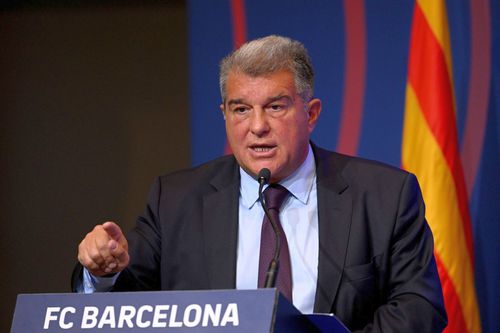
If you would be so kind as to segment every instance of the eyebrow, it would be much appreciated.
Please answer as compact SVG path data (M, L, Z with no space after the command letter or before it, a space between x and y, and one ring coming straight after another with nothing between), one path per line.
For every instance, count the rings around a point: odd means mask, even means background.
M281 99L286 99L292 102L293 102L293 100L290 96L285 94L281 94L273 97L268 98L265 103L265 105L277 101ZM232 99L228 101L227 102L228 105L241 104L248 104L246 103L245 103L244 99L240 98L241 99Z
M284 94L280 95L278 95L274 97L269 98L266 102L266 104L267 104L283 99L285 99L291 102L293 102L293 98L288 95Z
M242 99L234 99L227 101L228 106L229 105L236 104L244 104L244 100Z

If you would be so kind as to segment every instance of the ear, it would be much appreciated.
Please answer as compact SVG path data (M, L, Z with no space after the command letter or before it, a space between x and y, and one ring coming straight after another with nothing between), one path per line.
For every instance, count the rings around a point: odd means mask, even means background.
M226 120L225 108L225 104L223 102L221 105L220 103L220 108L222 112L224 120Z
M310 132L311 134L315 127L320 115L322 107L322 104L320 99L314 98L307 103L308 124L309 134Z

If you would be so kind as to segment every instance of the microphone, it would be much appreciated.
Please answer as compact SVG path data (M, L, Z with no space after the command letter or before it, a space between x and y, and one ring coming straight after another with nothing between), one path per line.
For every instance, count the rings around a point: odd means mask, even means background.
M259 183L261 186L261 188L259 188L259 193L260 195L263 186L269 182L271 175L271 173L269 169L267 168L262 168L259 172L257 179ZM260 199L260 196L259 197Z
M259 200L264 211L267 217L270 222L275 235L275 249L273 258L269 264L267 272L265 281L264 288L274 288L276 284L276 278L278 274L279 268L280 242L281 244L280 232L276 222L269 212L268 208L264 201L263 192L262 190L265 184L268 184L271 177L271 173L269 169L264 168L259 171L257 179L259 183Z

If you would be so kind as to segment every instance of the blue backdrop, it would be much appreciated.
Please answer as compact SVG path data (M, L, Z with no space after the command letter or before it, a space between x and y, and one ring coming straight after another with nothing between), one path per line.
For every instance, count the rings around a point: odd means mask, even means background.
M299 0L289 1L252 0L245 3L241 0L190 0L188 4L190 49L190 92L192 164L196 165L223 154L226 140L222 115L219 109L218 62L243 40L248 40L271 34L281 34L302 41L309 50L316 72L315 95L323 100L323 110L319 124L313 135L313 140L320 146L382 161L397 166L401 164L401 146L409 41L414 1L384 0L373 1L351 0L313 1ZM458 131L461 145L468 122L482 111L474 109L475 101L469 101L471 88L471 74L475 69L471 55L475 52L487 52L489 74L484 76L490 82L478 81L488 87L485 99L486 123L474 134L483 139L476 148L479 153L471 189L470 205L474 231L476 282L482 322L484 332L500 332L500 292L497 285L500 280L500 224L496 208L500 202L500 1L476 0L448 0L447 7L451 37ZM360 114L358 120L351 124L343 122L343 110ZM484 28L478 33L472 27L472 21ZM344 145L343 138L355 144ZM482 6L482 12L471 10ZM487 14L488 21L480 17Z

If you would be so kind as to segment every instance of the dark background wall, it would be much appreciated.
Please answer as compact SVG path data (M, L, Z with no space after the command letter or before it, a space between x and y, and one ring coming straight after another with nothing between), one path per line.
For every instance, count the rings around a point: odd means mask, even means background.
M71 271L75 264L78 241L96 224L108 220L119 221L127 230L142 210L148 190L155 176L189 165L188 103L187 82L187 27L185 3L181 1L112 3L101 5L70 5L61 1L28 6L15 2L0 11L0 293L0 332L9 332L16 294L38 292L68 292Z

